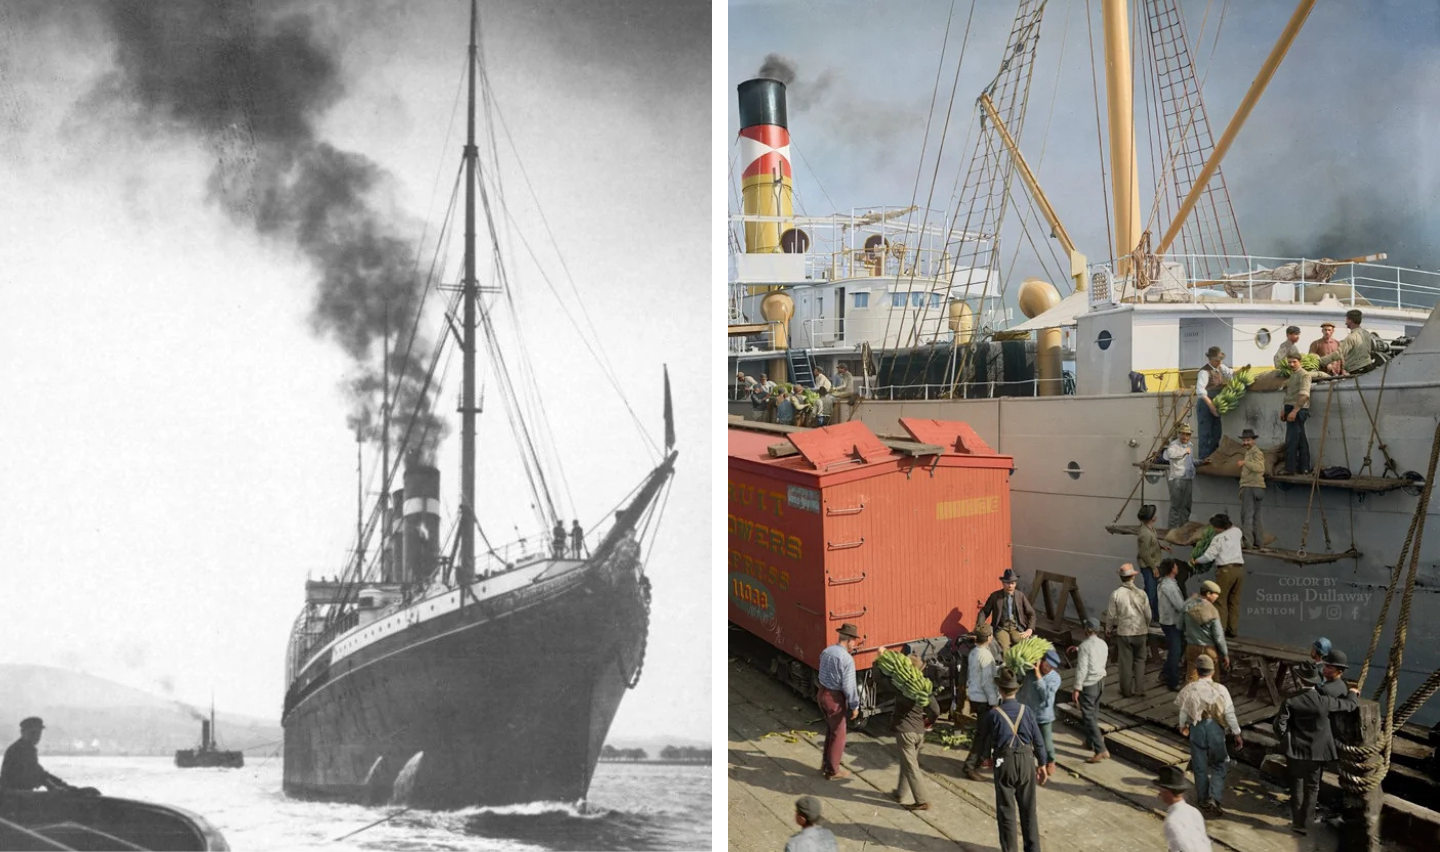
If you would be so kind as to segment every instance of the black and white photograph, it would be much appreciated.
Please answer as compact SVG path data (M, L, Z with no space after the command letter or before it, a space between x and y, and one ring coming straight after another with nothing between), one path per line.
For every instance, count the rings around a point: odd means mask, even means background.
M0 475L10 499L0 519L0 736L0 849L258 849L650 850L711 848L714 574L710 569L715 398L694 381L713 363L712 4L698 0L164 0L13 0L0 5Z
M728 847L732 850L1238 850L1431 849L1440 833L1440 539L1428 525L1440 446L1440 237L1437 233L1440 8L1429 2L1318 3L1313 0L926 0L920 2L729 0L725 97L726 339L728 487L725 571Z

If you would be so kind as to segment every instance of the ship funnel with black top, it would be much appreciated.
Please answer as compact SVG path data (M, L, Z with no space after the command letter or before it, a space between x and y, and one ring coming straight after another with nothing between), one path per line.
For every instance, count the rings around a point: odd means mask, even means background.
M409 464L404 475L404 546L404 571L400 579L404 582L424 582L435 572L439 547L440 515L440 503L439 499L440 473L435 467L423 464Z
M783 82L768 78L756 78L740 83L738 87L740 125L739 140L742 171L742 211L745 216L745 252L750 253L803 253L808 247L809 237L788 221L793 215L793 186L785 88ZM749 217L763 218L769 221L752 221Z

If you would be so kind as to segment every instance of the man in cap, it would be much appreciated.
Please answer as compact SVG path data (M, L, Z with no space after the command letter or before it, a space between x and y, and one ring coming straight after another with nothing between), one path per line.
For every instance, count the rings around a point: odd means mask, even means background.
M1108 625L1107 634L1115 636L1119 662L1120 690L1122 697L1129 697L1144 692L1145 651L1149 628L1150 612L1149 601L1144 591L1136 587L1134 580L1138 574L1133 565L1126 563L1119 568L1120 586L1112 592L1101 620L1103 625Z
M1160 586L1158 590L1159 604L1159 622L1166 641L1166 660L1161 674L1162 680L1170 691L1179 691L1183 662L1183 624L1185 600L1177 581L1179 560L1168 558L1162 561Z
M578 519L574 519L572 524L570 535L573 558L578 559L583 558L584 540L584 531Z
M1198 370L1196 394L1197 400L1196 408L1199 438L1199 457L1206 460L1218 448L1221 438L1221 419L1213 398L1233 376L1233 370L1224 364L1225 353L1217 346L1211 346L1207 352L1207 363Z
M1276 370L1289 369L1288 361L1291 356L1299 358L1302 354L1298 346L1301 331L1299 327L1293 325L1286 328L1286 340L1279 345L1273 362Z
M838 845L835 835L829 830L818 824L822 821L822 806L820 800L815 797L806 795L796 799L794 822L801 827L801 831L789 838L785 847L785 852L838 852Z
M1085 620L1084 627L1086 637L1078 649L1072 699L1081 709L1085 743L1094 752L1086 763L1097 763L1110 757L1099 724L1098 715L1108 659L1108 646L1100 636L1101 626L1099 619L1090 617Z
M1338 351L1341 343L1333 337L1335 326L1333 322L1326 321L1320 325L1322 336L1309 345L1309 353L1317 356L1322 359L1327 356ZM1332 375L1341 375L1344 366L1337 360L1323 367L1323 369Z
M1206 551L1194 561L1198 564L1211 563L1216 566L1216 582L1208 584L1215 586L1218 593L1218 611L1223 623L1225 635L1233 638L1238 628L1240 594L1245 572L1240 531L1233 526L1227 514L1219 513L1211 517L1210 523L1217 531Z
M1291 790L1291 831L1304 836L1313 821L1321 774L1326 762L1338 759L1338 753L1331 730L1330 713L1351 711L1358 707L1358 688L1350 687L1341 698L1325 694L1318 689L1323 677L1316 666L1306 665L1297 669L1296 674L1308 688L1285 701L1275 719L1274 729L1281 742L1289 773Z
M1002 588L992 593L987 599L980 612L980 618L989 620L1002 657L1012 644L1032 635L1035 621L1035 609L1025 594L1017 589L1018 577L1013 570L1007 568L1000 578Z
M827 725L821 772L828 779L837 780L850 776L842 767L848 719L858 718L860 700L856 686L855 668L852 656L859 643L859 633L855 624L846 622L838 630L838 641L822 651L819 663L817 700Z
M755 385L759 383L752 377L747 376L743 371L737 371L736 376L736 400L743 400L752 390Z
M752 409L752 419L758 421L765 421L769 405L769 390L764 382L747 377L746 384Z
M1289 359L1291 373L1285 385L1281 419L1286 425L1286 450L1283 474L1308 474L1311 470L1310 453L1305 425L1309 415L1312 379L1310 375L1303 367L1298 353Z
M1150 610L1149 620L1158 618L1158 592L1159 570L1162 559L1162 549L1169 550L1160 544L1156 534L1156 507L1152 504L1143 504L1137 513L1137 519L1140 523L1138 532L1137 555L1136 563L1142 579Z
M904 806L911 810L929 810L931 806L925 788L924 775L919 766L919 758L928 726L940 713L939 705L932 693L927 704L920 704L902 693L896 697L892 715L892 729L895 733L899 757L900 773L898 785L891 797L897 802L902 802L907 788L914 797L914 803ZM913 654L909 656L910 665L923 673L924 666L920 657Z
M38 762L37 746L43 735L44 723L39 717L28 717L20 722L20 738L9 746L0 765L0 791L31 791L42 786L52 791L63 790L75 790L76 788L44 770Z
M1256 444L1257 434L1251 429L1246 427L1239 436L1244 449L1244 456L1236 462L1239 469L1239 492L1241 508L1241 535L1254 548L1263 548L1265 544L1262 517L1262 511L1266 485L1265 478L1265 454Z
M778 386L773 392L775 400L775 420L777 424L793 426L796 420L797 410L794 398L790 391L790 386L786 384Z
M1321 663L1321 673L1323 681L1319 687L1320 693L1337 698L1342 697L1350 690L1343 677L1348 667L1348 656L1341 650L1336 647L1323 656Z
M1190 740L1191 764L1201 810L1211 817L1224 817L1221 803L1229 759L1225 741L1226 730L1233 738L1237 749L1244 746L1232 699L1226 687L1214 681L1215 660L1207 655L1196 659L1197 679L1181 690L1175 701L1178 711L1178 727L1181 734Z
M967 696L976 720L976 728L971 749L962 767L963 772L967 778L977 781L982 780L979 771L982 759L988 763L989 759L988 725L986 721L990 708L999 705L1000 697L994 681L1000 660L992 638L993 630L989 624L979 623L974 630L976 644L968 654L966 688Z
M1356 308L1346 312L1345 324L1349 332L1336 351L1321 358L1321 367L1337 362L1343 363L1344 373L1355 373L1370 366L1372 362L1373 339L1371 333L1362 326L1363 313Z
M1199 591L1186 602L1182 619L1186 644L1185 655L1187 666L1186 683L1195 681L1198 677L1197 662L1203 656L1220 660L1228 669L1229 663L1228 648L1220 618L1215 602L1220 596L1220 587L1212 581L1206 580Z
M1168 852L1211 852L1212 846L1205 828L1204 819L1199 810L1187 803L1184 794L1190 786L1183 770L1176 766L1166 766L1161 768L1155 785L1158 789L1158 797L1166 809L1164 829Z
M1035 716L1015 699L1021 683L1013 671L1007 668L1002 670L995 682L1001 697L1000 704L988 712L987 720L994 764L995 804L1001 852L1017 852L1016 833L1022 835L1024 852L1040 852L1040 836L1036 811L1036 784L1044 784L1048 777L1044 768L1050 760Z
M1061 685L1059 653L1052 648L1024 677L1017 699L1035 716L1050 761L1044 767L1047 778L1054 775L1056 754L1053 737L1053 724L1055 717L1054 701Z
M1163 452L1163 458L1168 464L1167 479L1170 501L1168 520L1168 529L1177 529L1189 522L1195 473L1194 447L1191 442L1192 429L1187 422L1177 426L1176 435Z
M1312 644L1310 656L1312 662L1318 665L1323 663L1325 656L1331 652L1332 648L1332 643L1327 637L1318 637Z

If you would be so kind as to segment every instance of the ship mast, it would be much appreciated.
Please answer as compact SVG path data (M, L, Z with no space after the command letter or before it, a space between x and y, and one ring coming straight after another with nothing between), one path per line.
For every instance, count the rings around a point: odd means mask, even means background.
M475 412L476 295L477 287L476 273L475 188L478 153L475 141L475 120L478 11L475 0L471 0L468 85L467 141L464 154L466 178L465 275L463 283L463 383L461 407L462 413L462 486L460 513L460 564L456 572L457 581L467 586L474 578L474 508L476 471L475 448Z
M1139 245L1141 220L1139 203L1138 168L1135 153L1132 62L1129 35L1128 0L1102 0L1112 190L1115 203L1115 257L1117 275L1127 275L1130 268L1129 254Z

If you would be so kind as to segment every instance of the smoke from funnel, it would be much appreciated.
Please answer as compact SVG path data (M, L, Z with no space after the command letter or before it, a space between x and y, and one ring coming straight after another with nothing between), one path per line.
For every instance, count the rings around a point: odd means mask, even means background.
M392 405L395 434L402 435L413 412L419 411L411 441L429 455L446 430L433 408L434 389L424 386L430 342L410 333L423 289L415 271L417 247L401 233L418 231L402 218L378 209L374 197L390 175L362 154L341 150L317 138L316 119L344 93L337 58L315 38L309 17L297 14L270 20L252 4L235 1L161 3L119 0L100 7L116 42L116 68L95 93L97 100L119 97L140 107L144 119L204 140L218 156L207 184L211 197L234 221L249 225L260 235L298 248L319 273L310 321L315 334L334 340L355 362L360 375L349 388L355 400L349 423L377 436L376 395L382 384L375 351L389 328L392 384L402 377Z
M796 78L796 68L793 62L787 58L778 54L772 53L766 56L755 76L765 78L774 79L788 86L792 84Z

